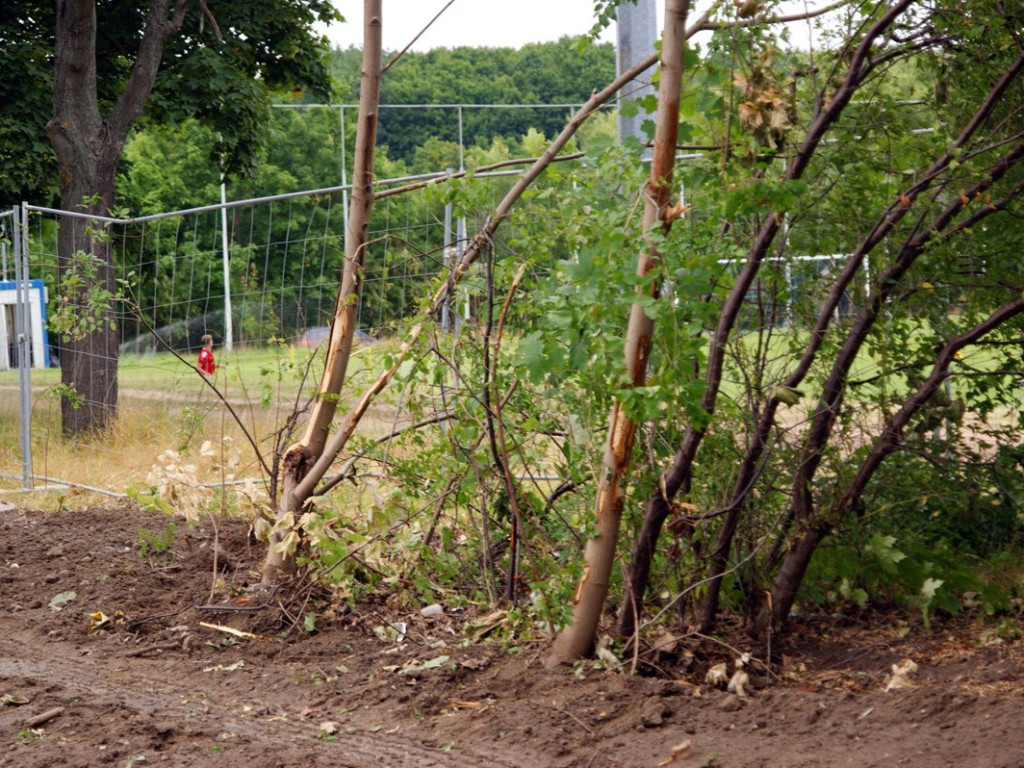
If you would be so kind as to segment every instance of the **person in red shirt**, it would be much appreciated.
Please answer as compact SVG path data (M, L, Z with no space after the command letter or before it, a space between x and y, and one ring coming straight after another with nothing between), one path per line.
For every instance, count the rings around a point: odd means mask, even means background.
M204 334L201 338L201 342L204 346L200 351L198 359L198 367L205 375L213 375L216 369L216 366L213 353L213 337L209 334Z

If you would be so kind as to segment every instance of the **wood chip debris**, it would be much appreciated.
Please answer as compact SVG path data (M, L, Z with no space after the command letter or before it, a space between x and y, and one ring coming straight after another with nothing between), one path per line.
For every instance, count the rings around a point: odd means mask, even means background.
M692 753L692 743L690 739L687 739L673 747L669 757L657 763L659 767L668 765L678 759L689 757Z
M273 641L273 638L266 636L254 634L250 632L239 630L229 626L220 625L204 622L199 622L199 626L232 635L240 638L266 642Z

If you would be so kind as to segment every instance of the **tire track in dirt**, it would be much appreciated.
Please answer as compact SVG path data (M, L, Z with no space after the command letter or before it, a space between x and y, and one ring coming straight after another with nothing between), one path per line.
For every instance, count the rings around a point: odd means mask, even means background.
M51 655L35 653L26 658L25 648L15 649L19 632L12 621L1 620L0 629L0 693L30 698L29 704L0 708L0 734L22 733L28 717L59 706L64 712L43 728L71 721L75 737L106 746L120 721L124 742L131 736L148 740L149 747L133 746L132 752L160 751L179 741L208 742L213 750L221 744L237 758L249 755L247 766L286 765L298 758L306 765L328 765L343 768L398 766L405 768L515 768L525 763L464 744L447 752L398 733L384 732L385 724L375 734L343 729L327 744L319 738L320 722L331 718L321 716L308 719L282 709L275 691L277 685L253 665L231 672L210 672L209 684L202 691L182 686L162 672L165 665L157 660L141 676L137 660L132 665L132 679L125 678L126 669L116 655L101 659L86 655L70 663L67 650ZM239 696L237 674L252 676L251 696ZM234 674L232 693L222 692L217 679ZM14 765L30 765L20 757ZM208 659L195 664L212 666Z

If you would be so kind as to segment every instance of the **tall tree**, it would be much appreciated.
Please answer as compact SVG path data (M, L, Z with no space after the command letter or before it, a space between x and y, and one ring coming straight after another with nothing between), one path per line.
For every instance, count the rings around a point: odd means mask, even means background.
M299 490L301 483L323 455L345 377L353 344L366 254L370 213L373 202L373 162L376 137L381 76L382 0L364 0L364 39L359 113L353 174L354 182L345 251L345 263L333 318L326 359L317 399L301 440L287 449L283 461L283 479L282 498L264 569L264 583L271 583L294 573L299 537L296 529L310 494Z
M548 661L556 663L571 661L591 653L607 595L617 547L625 497L623 486L629 469L637 423L623 401L614 402L609 418L607 440L600 472L595 512L596 533L588 541L585 553L585 568L573 601L572 623L560 633ZM637 290L643 300L658 299L659 291L656 279L662 239L681 212L670 205L679 121L679 111L689 0L669 0L666 4L659 86L659 105L650 175L645 194L643 230L647 242L637 261L636 272L640 281ZM626 334L625 363L630 387L642 387L646 380L655 323L640 300L632 306ZM662 236L652 237L655 230Z
M146 116L171 123L193 116L218 126L221 138L214 161L226 172L247 170L255 161L269 89L288 83L326 96L330 89L324 60L327 42L314 33L313 23L339 18L327 0L296 0L208 6L206 0L155 0L106 5L87 0L60 0L56 4L19 2L19 13L5 13L0 22L0 45L23 70L16 74L25 80L53 83L53 111L45 127L56 160L62 216L58 241L58 269L65 293L63 303L81 316L74 326L66 326L61 355L63 384L76 396L62 399L63 430L69 436L103 429L117 411L117 334L113 311L115 288L107 228L90 221L90 217L110 216L115 204L117 171L129 132ZM33 190L24 182L16 189L25 195ZM35 173L26 180L37 185L43 180ZM11 106L5 101L0 113L10 113Z

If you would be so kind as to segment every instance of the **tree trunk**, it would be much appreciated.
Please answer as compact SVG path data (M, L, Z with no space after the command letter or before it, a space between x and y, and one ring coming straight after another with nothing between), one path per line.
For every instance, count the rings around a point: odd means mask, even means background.
M46 126L57 156L60 173L61 206L65 210L106 215L114 202L114 178L120 146L112 163L100 138L104 127L95 97L96 79L95 42L96 26L95 3L62 1L57 6L57 40L54 91L54 119ZM68 437L104 429L117 412L117 332L110 322L114 307L110 304L105 317L92 318L65 332L61 347L61 380L70 393L63 395L61 405L63 432ZM98 228L82 218L62 217L59 223L58 246L58 271L62 301L71 305L76 313L84 314L90 293L99 289L113 293L114 283L106 226ZM81 284L65 292L65 282L76 272L83 273ZM93 272L82 268L91 259Z
M884 458L896 449L897 441L909 419L938 387L940 374L947 368L953 352L994 327L991 318L949 344L955 347L940 357L941 367L904 406L880 436L852 482L829 512L827 522L812 518L813 503L808 490L817 468L820 455L831 432L846 385L846 374L881 310L898 289L900 279L913 265L924 250L923 245L929 236L947 237L951 234L947 229L964 207L958 202L952 202L929 226L900 248L892 265L883 272L874 296L850 332L827 383L822 399L829 407L819 409L812 424L798 478L793 487L793 502L789 519L800 523L795 539L786 553L772 589L772 621L781 626L787 617L813 553L831 525L835 525L860 495ZM985 123L992 111L1024 68L1024 55L1004 73L960 133L954 145L924 173L918 183L900 195L900 201L891 206L851 258L843 276L886 237L910 207L905 202L914 200L932 184L942 185L952 161ZM983 179L961 194L980 196L1022 161L1024 148L1020 144L1009 147L1005 156L990 168ZM968 230L1004 206L1004 202L981 209L955 228L960 231ZM793 378L808 366L816 348L815 332L796 373L786 381L794 386L800 380ZM994 314L1000 320L1020 310L1012 305ZM757 628L762 632L766 629L761 616Z
M117 387L118 333L113 295L116 289L110 244L106 237L110 227L91 224L88 219L64 217L59 223L58 242L58 279L62 302L69 302L78 316L75 327L64 334L60 348L61 380L67 391L61 398L62 431L67 438L103 431L116 417L118 391ZM112 206L114 195L114 171L101 168L61 186L62 207L67 210L75 208L104 216ZM100 306L90 295L106 295L112 297ZM78 161L79 173L85 170L86 163ZM90 202L84 206L80 203L87 198Z
M630 557L622 607L620 611L617 632L623 636L630 636L635 633L657 545L662 529L672 510L672 500L678 493L687 494L690 490L692 478L692 458L704 432L688 427L682 445L675 455L672 465L661 477L658 490L650 496L647 502L642 525Z
M122 92L106 118L100 112L97 90L96 41L97 27L96 4L93 0L58 0L56 10L56 42L54 66L54 115L46 127L57 157L62 210L109 217L115 198L115 176L128 133L138 120L154 84L165 41L180 29L187 2L180 1L170 16L170 0L152 0L134 66ZM115 277L106 228L84 219L65 215L59 223L58 248L58 272L62 287L70 277L76 278L61 298L80 310L82 322L62 340L61 353L62 382L70 392L62 397L62 423L65 436L76 436L105 429L116 415L118 390L117 385L118 332L115 322ZM97 302L96 291L111 298Z
M373 200L373 165L381 76L382 0L364 0L364 39L359 110L353 176L353 186L346 244L345 263L333 320L324 371L317 398L303 437L286 451L283 460L282 499L264 566L263 583L270 584L295 573L296 539L291 537L292 545L286 542L312 493L312 484L302 482L323 454L346 374L354 336L365 256L370 212Z
M627 415L621 403L615 403L610 414L608 434L595 506L596 535L586 545L584 572L574 596L572 622L557 638L548 660L549 664L566 663L592 653L599 621L605 605L616 550L624 500L624 479L629 469L636 427L634 419ZM643 229L645 233L657 226L666 232L672 224L665 211L670 199L678 130L681 83L686 40L685 25L689 7L689 0L668 0L666 5L658 112L653 158L645 202ZM625 349L626 364L631 386L641 387L645 381L654 323L639 304L633 304L628 326ZM657 245L649 243L638 259L636 272L642 279L648 276L661 264ZM657 280L639 289L657 298Z
M884 458L895 449L897 440L909 419L932 394L946 375L955 352L1022 311L1023 300L1007 304L966 333L948 342L938 356L931 376L904 405L881 435L853 481L827 515L815 511L811 488L824 451L841 408L849 371L883 308L898 289L900 281L926 250L930 238L947 238L958 232L969 231L1016 199L1023 185L1019 183L1004 201L980 208L964 221L953 225L965 208L958 197L949 203L928 226L917 229L912 239L903 243L890 266L879 275L879 286L848 335L833 365L812 420L791 489L790 518L797 526L795 539L785 556L772 590L772 620L778 624L784 623L815 549L830 528L838 522L859 495ZM1009 87L1024 69L1023 54L995 84L975 114L960 133L954 145L959 151L986 121ZM1024 161L1024 143L1013 143L1006 148L1006 154L989 168L983 178L960 193L967 199L979 198ZM929 169L911 193L916 197L930 180L943 184L944 175L957 153L952 148ZM911 200L910 194L903 194L903 200Z

